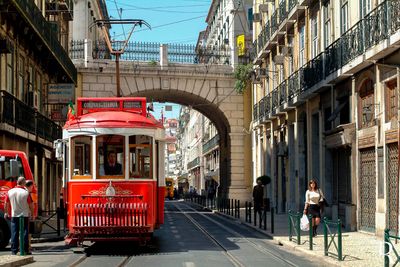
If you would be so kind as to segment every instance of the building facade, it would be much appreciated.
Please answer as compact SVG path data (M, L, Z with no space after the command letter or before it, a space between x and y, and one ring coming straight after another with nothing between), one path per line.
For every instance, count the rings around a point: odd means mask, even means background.
M68 55L68 44L69 22L73 19L72 1L29 1L5 0L0 2L1 9L0 18L2 22L0 26L0 76L1 96L0 149L22 150L26 153L38 187L39 205L39 210L54 210L58 205L60 189L62 185L61 176L61 163L54 158L53 149L53 141L61 137L61 127L49 118L53 108L49 103L49 93L53 93L52 85L69 85L73 92L77 78L76 70Z
M229 51L230 57L231 58L221 57L221 59L230 61L226 62L234 66L242 62L247 62L249 54L245 47L250 47L252 36L252 8L253 1L251 0L236 1L230 0L212 0L206 20L207 26L204 31L200 32L197 44L198 51L207 51L207 53L216 54L222 53L224 51ZM238 36L242 48L238 48ZM215 60L220 60L220 58L216 58Z
M317 180L331 205L325 214L333 219L341 218L347 230L360 230L382 235L385 228L389 228L398 234L399 222L398 146L399 136L399 65L400 21L398 16L400 9L400 0L388 1L364 0L356 1L342 0L338 1L279 0L273 1L254 1L254 73L252 96L253 100L253 118L252 133L254 178L265 173L272 178L268 193L273 206L280 212L303 209L308 180L312 178Z

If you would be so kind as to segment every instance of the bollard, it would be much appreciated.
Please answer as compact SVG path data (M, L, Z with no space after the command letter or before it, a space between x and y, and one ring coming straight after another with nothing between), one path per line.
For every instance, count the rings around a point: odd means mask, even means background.
M234 213L234 207L235 209L234 205L234 201L235 200L231 199L231 214L229 215L234 216L235 216Z
M240 219L240 200L238 200L238 208L237 212L238 210L238 215L237 216L239 217L236 217Z
M252 221L252 217L251 213L252 207L252 202L249 202L249 222L251 225Z
M327 234L328 234L326 222L326 217L324 217L323 222L324 228L323 226L324 234L324 252L325 256L328 256L328 238Z
M235 198L234 203L234 217L237 218L237 201Z
M309 248L311 250L313 250L313 228L312 215L310 214L308 215L309 223L309 243L310 241Z
M248 203L246 200L245 205L245 222L248 222Z
M338 219L338 223L337 227L338 227L337 231L338 235L338 260L340 261L344 260L342 258L342 238L341 225L341 221L342 220Z
M384 263L384 267L389 267L389 262L390 260L388 255L390 251L388 250L390 249L388 243L389 245L390 240L389 235L389 229L385 229L384 232Z
M60 216L61 218L60 213L61 213L60 208L57 208L56 212L57 218L57 236L60 236L61 235L60 230Z
M274 231L274 209L275 208L271 207L271 232L273 235Z
M288 221L289 225L289 241L292 241L292 232L293 232L291 219L292 213L292 211L290 210L288 211L289 219ZM271 209L271 215L272 213L272 207Z
M300 230L300 215L298 214L297 213L296 220L297 236L297 244L300 245L300 237L301 239L300 233L301 235Z
M20 256L25 256L25 248L24 229L24 217L22 216L20 217L19 218L19 228L20 250Z

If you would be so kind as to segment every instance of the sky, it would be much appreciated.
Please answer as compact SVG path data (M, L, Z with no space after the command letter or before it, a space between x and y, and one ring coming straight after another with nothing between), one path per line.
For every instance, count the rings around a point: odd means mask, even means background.
M135 42L182 43L183 44L196 44L198 38L199 32L205 30L207 25L205 21L212 0L106 0L108 12L112 19L144 19L152 28L151 30L144 28L136 28L129 42ZM161 110L164 110L164 118L179 118L180 105L172 103L154 103L154 110L153 114L157 119L161 118ZM124 25L124 28L120 25L114 25L110 30L111 37L116 40L125 40L125 36L127 36L131 29L131 25ZM165 111L165 105L172 106L172 111Z
M106 0L109 16L113 17L110 19L143 19L152 26L152 31L145 28L136 28L130 41L157 42L164 43L175 43L196 44L199 32L206 28L205 20L212 0ZM117 40L125 40L123 32L125 31L126 35L130 32L131 25L125 25L123 30L121 25L114 25L110 31L111 36Z

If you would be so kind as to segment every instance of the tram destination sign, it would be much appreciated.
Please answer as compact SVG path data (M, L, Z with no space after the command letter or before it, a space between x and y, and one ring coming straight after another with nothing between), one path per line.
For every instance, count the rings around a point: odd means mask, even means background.
M118 101L106 100L98 101L84 100L86 101L82 101L82 108L85 109L117 109L121 108L120 104L121 104L121 101L116 100ZM123 104L122 108L125 109L141 109L142 107L142 101L125 100L123 101L122 102Z

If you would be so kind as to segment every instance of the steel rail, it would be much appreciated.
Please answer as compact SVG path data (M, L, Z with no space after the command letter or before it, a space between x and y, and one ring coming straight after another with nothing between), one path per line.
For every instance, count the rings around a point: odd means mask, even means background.
M273 251L261 246L250 240L244 236L228 227L212 219L200 212L196 212L198 214L217 225L223 229L246 241L252 246L259 251L264 254L267 254L273 257L278 260L280 260L291 266L299 267L296 264L278 255ZM184 204L188 207L193 210L196 210L187 204ZM228 220L222 217L220 217L224 220L228 221Z
M234 266L239 267L245 267L247 266L242 263L241 263L239 259L230 253L229 250L214 237L203 227L197 222L193 219L193 217L189 215L180 208L175 204L173 204L183 215L197 227L200 231L216 245L222 249L223 250L223 254L231 261Z

